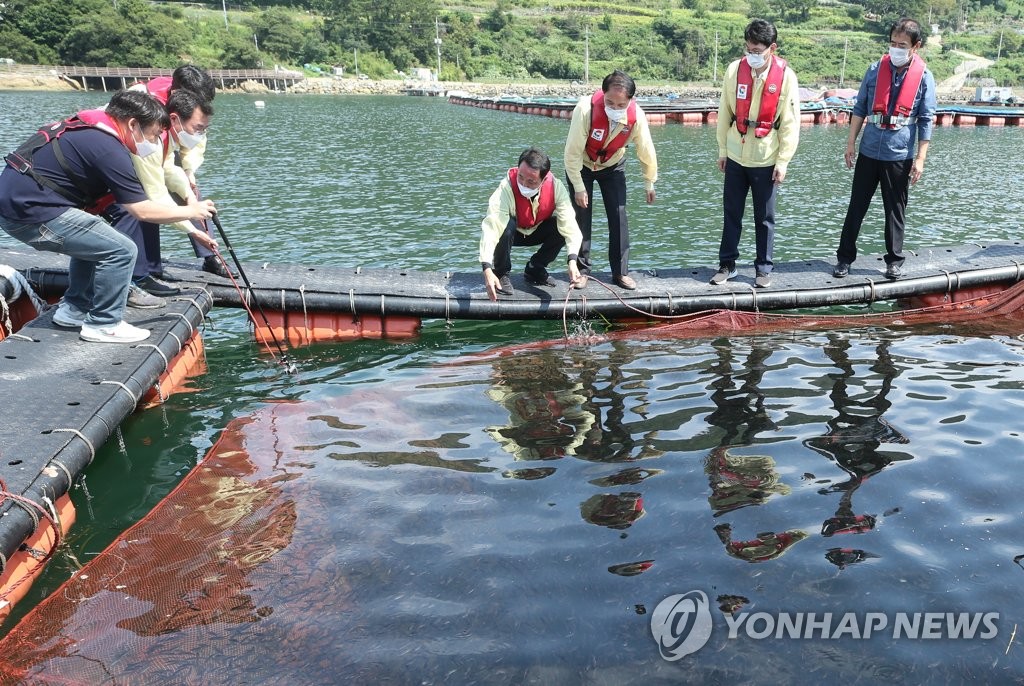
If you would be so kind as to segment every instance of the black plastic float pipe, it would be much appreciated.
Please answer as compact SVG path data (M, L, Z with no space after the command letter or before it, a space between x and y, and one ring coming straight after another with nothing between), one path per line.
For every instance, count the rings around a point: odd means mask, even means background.
M20 495L42 505L45 498L54 502L69 491L73 482L84 472L94 457L90 448L77 434L68 432L59 434L66 443L47 464L53 468L43 469ZM168 332L174 335L164 337L156 342L161 354L149 354L138 366L131 376L139 380L140 388L136 390L140 401L147 390L153 386L167 369L166 362L178 355L212 306L208 295L200 293L195 296L195 306L199 313L195 321L183 316L172 325ZM122 421L134 411L137 405L119 385L109 385L109 397L99 405L94 415L78 430L97 451L106 442ZM9 561L27 537L32 534L37 526L48 526L44 522L38 521L22 507L9 500L0 509L3 514L3 525L0 529L0 553ZM31 336L32 330L29 326L20 333Z
M448 298L368 294L354 295L280 289L253 289L250 297L272 309L296 312L310 311L446 319L495 320L562 319L564 307L568 316L604 316L610 318L638 318L647 313L664 316L720 309L755 311L768 311L854 304L952 292L969 287L999 283L1013 284L1023 276L1016 267L999 267L944 275L892 281L882 279L872 283L861 282L838 288L783 291L756 289L725 291L700 296L634 295L624 296L623 302L613 298L570 298L567 304L555 291L552 298L539 304L535 301L500 300L493 302L485 298L452 297ZM221 286L210 286L217 305L239 306L237 291Z
M882 278L872 283L858 281L842 287L807 290L777 291L769 289L725 290L705 295L624 295L623 300L636 308L655 315L675 315L716 309L757 310L764 311L845 305L951 292L968 287L1000 283L1013 284L1024 276L1019 266L1005 266L894 281ZM260 304L279 312L283 306L287 311L348 312L387 316L404 315L422 318L488 320L561 319L565 292L553 291L551 298L539 312L536 301L501 300L493 302L483 297L471 298L463 296L420 298L412 296L369 294L355 295L283 289L254 289L250 287L250 298ZM567 316L643 317L612 297L587 297L585 309L582 297L575 293L568 302ZM67 272L34 271L32 280L44 296L62 293L67 285ZM213 294L215 305L240 307L242 303L237 292L231 287L207 284L206 288Z

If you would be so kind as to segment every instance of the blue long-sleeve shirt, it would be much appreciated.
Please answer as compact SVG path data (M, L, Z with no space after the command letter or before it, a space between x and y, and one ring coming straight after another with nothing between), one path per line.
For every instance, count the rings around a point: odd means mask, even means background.
M934 125L936 106L936 89L933 75L926 67L922 77L910 116L916 118L916 122L897 130L884 129L865 121L859 151L866 156L881 161L894 161L910 159L914 157L914 147L917 141L930 141ZM866 118L870 115L875 96L876 84L880 62L876 62L868 68L862 81L853 111L854 116ZM891 92L896 93L901 86L907 70L902 73L893 68L892 72L893 86Z

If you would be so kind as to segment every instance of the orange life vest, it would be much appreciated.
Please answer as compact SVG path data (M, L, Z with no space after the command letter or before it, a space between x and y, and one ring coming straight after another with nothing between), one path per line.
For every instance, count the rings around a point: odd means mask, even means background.
M745 135L750 125L754 126L754 136L761 139L778 126L776 118L787 61L773 55L762 91L757 120L749 120L754 81L752 69L745 59L741 60L737 72L736 108L735 123L741 135Z
M889 55L884 55L880 61L876 79L871 121L881 128L900 128L905 125L911 123L910 118L926 65L918 55L914 54L898 93L892 112L889 111L893 77L891 61Z
M555 208L553 175L548 173L542 181L539 193L539 200L537 210L535 215L531 200L527 198L519 191L517 179L518 175L518 168L511 168L508 172L508 177L515 201L517 227L524 229L532 229L552 216Z
M623 127L613 139L609 140L610 129L609 120L605 111L603 91L597 90L591 98L591 126L585 149L589 158L594 161L604 162L624 146L636 122L636 102L631 99L626 111L627 115L626 121Z

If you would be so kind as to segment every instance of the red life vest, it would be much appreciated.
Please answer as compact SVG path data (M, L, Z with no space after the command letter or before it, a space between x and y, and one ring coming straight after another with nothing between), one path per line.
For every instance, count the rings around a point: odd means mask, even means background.
M535 215L531 200L527 198L519 191L517 179L518 175L518 168L513 168L508 170L508 177L515 201L517 227L524 229L532 229L552 216L555 208L553 175L548 173L542 181L539 193L538 207Z
M146 90L166 107L169 97L169 93L172 81L172 77L164 76L155 78L145 83Z
M884 55L880 61L876 79L874 99L872 106L872 112L875 117L873 123L882 128L899 128L908 123L920 85L926 65L920 57L914 54L900 88L891 115L889 109L893 78L891 61L889 55Z
M631 99L626 111L627 116L625 125L612 140L608 140L610 132L609 120L604 107L604 92L598 89L591 98L591 126L585 149L590 160L604 162L624 146L636 122L636 101Z
M44 127L39 130L15 151L5 157L6 163L17 171L32 177L37 183L50 189L93 214L100 214L115 201L112 193L106 193L99 197L92 195L85 190L68 167L60 149L59 138L68 131L90 128L96 128L116 138L130 150L120 127L104 110L82 110L69 118ZM74 194L36 173L32 164L35 153L46 144L52 144L57 161L71 182L79 190L79 194Z
M773 56L766 75L765 84L762 90L757 120L749 120L753 90L753 71L745 59L741 60L737 72L737 83L735 123L740 134L745 135L750 125L754 126L754 135L758 138L764 138L773 128L777 128L776 118L787 62L777 56Z

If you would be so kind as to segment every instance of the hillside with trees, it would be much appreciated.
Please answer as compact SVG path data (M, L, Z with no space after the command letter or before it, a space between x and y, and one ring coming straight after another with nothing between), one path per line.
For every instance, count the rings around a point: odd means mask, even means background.
M726 64L742 53L742 29L752 16L774 20L780 31L780 49L806 84L834 84L859 80L868 64L884 51L887 25L904 13L941 34L941 43L927 51L928 62L938 79L950 75L962 59L955 51L965 51L996 61L984 74L999 85L1024 86L1024 0L862 0L637 0L629 3L582 0L504 0L463 3L437 0L260 0L260 4L131 0L1 0L0 5L0 57L23 63L104 66L173 67L187 61L209 68L305 68L312 74L341 65L351 77L361 72L372 78L399 78L415 67L440 68L441 81L584 80L621 67L644 81L674 83L715 82Z

